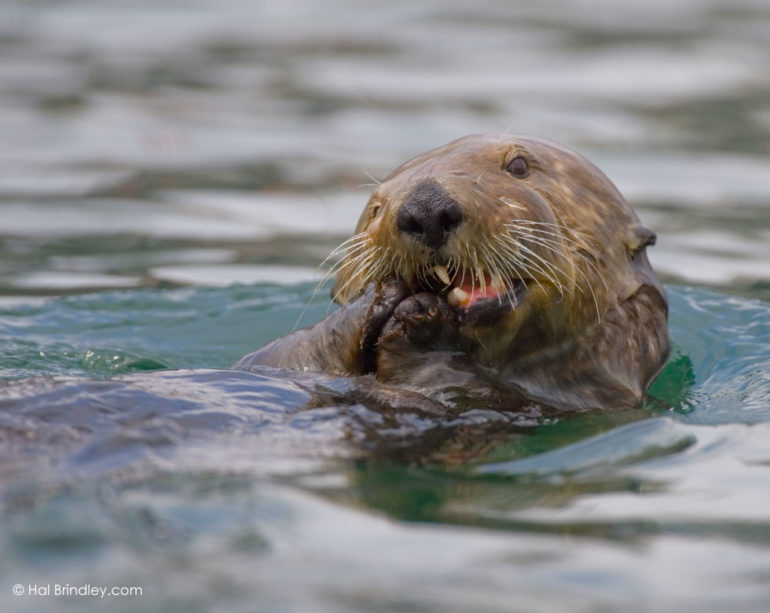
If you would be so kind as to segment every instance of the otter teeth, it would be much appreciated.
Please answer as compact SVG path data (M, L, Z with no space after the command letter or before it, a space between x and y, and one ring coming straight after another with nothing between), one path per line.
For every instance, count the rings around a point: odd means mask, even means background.
M433 271L438 278L447 286L451 284L451 280L446 266L437 265L433 269Z
M458 287L454 287L447 295L447 301L450 305L455 306L463 306L468 303L470 298L470 294Z

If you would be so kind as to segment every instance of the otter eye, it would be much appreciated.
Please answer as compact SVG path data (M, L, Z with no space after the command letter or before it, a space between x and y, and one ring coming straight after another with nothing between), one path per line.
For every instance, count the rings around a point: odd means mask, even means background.
M526 178L529 174L529 166L526 160L523 156L517 156L506 166L506 170L513 176L517 178Z

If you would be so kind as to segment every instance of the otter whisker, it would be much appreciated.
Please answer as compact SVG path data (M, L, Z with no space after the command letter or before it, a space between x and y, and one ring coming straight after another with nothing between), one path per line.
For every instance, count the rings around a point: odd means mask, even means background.
M508 275L508 285L512 287L516 279L520 279L526 286L527 281L517 268L513 262L509 262L505 260L501 260L502 266ZM512 309L519 305L515 299L515 295L510 292L507 293L509 303ZM496 257L502 257L501 255ZM536 280L536 283L540 284Z
M528 272L537 271L562 291L562 287L561 283L556 276L557 272L552 269L548 263L512 236L505 236L505 240L501 243L509 254L512 259L517 259ZM538 263L538 259L546 264L549 269L548 271ZM537 275L532 275L535 280L537 281ZM533 258L537 255L537 259Z
M535 234L529 232L531 231L526 231L523 233L528 241L552 251L556 254L564 257L568 254L576 254L576 252L569 250L565 250L563 245L559 242L553 239Z
M419 283L423 286L428 285L428 279L430 275L431 270L428 263L425 263L419 267L416 271L416 275Z
M592 283L585 271L579 266L575 266L574 269L580 278L575 283L577 289L583 291L587 288L591 295L596 309L598 320L601 321L602 317L598 305L598 300ZM553 239L547 239L543 237L534 237L530 235L529 240L542 245L547 248L561 252L562 246L554 243ZM607 284L602 274L594 264L583 254L578 251L570 251L571 254L580 257L589 267L593 269L599 279L605 287L606 292Z
M585 242L577 240L560 232L556 232L551 230L546 230L541 227L531 227L531 225L524 227L520 227L517 222L508 224L508 226L521 232L535 233L541 236L548 237L569 243L574 246L580 249L589 249L590 245Z
M499 196L499 200L509 207L517 210L526 211L526 207L518 203L516 203L503 196Z
M536 273L531 268L532 263L522 255L518 249L518 245L511 245L501 241L500 248L505 253L512 262L516 262L522 268L520 278L530 278L544 291L546 291ZM544 276L548 276L546 272L541 269L538 271Z
M590 251L590 244L585 241L579 241L569 236L559 233L543 229L542 227L517 228L530 235L530 239L534 233L543 241L553 241L555 237L572 245L577 249L569 251L580 258L589 267L595 272L607 292L607 283L604 275L589 257L581 251ZM531 226L545 226L563 228L567 231L572 232L572 229L562 225L548 222L537 222L529 220L517 220L517 221L506 225L513 226L520 224L528 224ZM584 278L588 283L590 289L591 285L583 271L580 271ZM558 247L561 251L562 245L555 245L554 248Z
M562 240L576 242L557 229L542 227L541 222L536 222L529 220L516 220L511 222L507 222L504 226L511 232L516 233L534 233L548 237L560 244Z
M576 286L579 290L583 290L587 289L590 293L596 309L598 321L601 322L602 318L598 303L598 299L592 283L585 271L579 266L575 266L575 271L581 277L576 282ZM607 291L607 284L603 274L584 254L577 251L571 251L572 254L582 259L596 274L598 278L602 283ZM541 236L541 240L545 240ZM582 282L586 283L584 286Z
M348 288L353 284L357 282L361 287L359 289L363 288L372 280L376 277L379 267L376 263L382 259L381 251L384 249L374 246L366 255L354 268L358 276L352 274L335 293L334 297L336 301L341 297L346 295Z
M365 262L370 255L372 248L370 245L370 247L357 249L357 252L349 252L347 256L337 261L327 270L322 279L321 285L334 275L346 270L355 270L355 268ZM329 261L328 259L323 262Z
M448 285L452 286L456 277L457 272L456 270L454 257L450 257L446 262L446 266L447 272L450 280Z
M325 261L342 251L347 249L354 244L364 244L372 241L368 233L362 232L354 235L345 240L336 247L334 248Z
M491 275L501 279L504 285L512 285L515 279L520 278L514 271L512 275L510 268L495 249L494 247L490 250L483 246L484 256L489 262L488 266ZM515 308L514 301L511 292L505 292L511 308ZM502 305L502 294L498 294L498 303Z
M316 285L292 329L296 329L300 323L310 305L322 287L334 276L342 272L353 269L366 264L368 258L373 259L374 253L378 248L373 245L369 236L365 233L359 233L345 240L332 251L319 265L319 269L323 268L329 260L345 250L347 255L333 264L325 273ZM338 290L335 294L335 299L344 292ZM351 277L348 282L352 281L356 277ZM327 310L331 307L331 302Z
M292 331L296 330L310 305L317 295L320 290L327 281L331 278L333 273L331 271L326 273L316 285L311 293L310 298L306 302L303 308L293 326ZM328 313L328 307L327 310Z
M515 229L535 231L570 242L575 245L581 248L589 248L590 244L579 233L575 239L575 229L561 224L522 219L518 219L508 223L507 225ZM583 240L577 240L579 238Z
M364 174L373 182L375 186L377 186L381 185L381 181L378 180L374 177L367 171L362 169L362 173Z
M557 288L563 296L563 289L561 284L556 276L558 273L550 269L547 270L531 255L526 252L532 252L522 245L518 245L516 252L518 261L532 279L542 288L542 284L540 283L540 279L536 273L540 273L544 278Z
M525 245L513 235L509 233L505 233L499 237L498 243L503 246L508 259L520 262L528 272L537 271L552 283L563 295L564 287L559 277L564 275L564 271L554 264L550 262ZM538 275L532 275L536 280ZM507 227L513 224L506 224Z
M379 251L377 248L372 248L367 250L341 261L342 262L334 265L327 274L330 276L336 272L341 272L347 270L352 270L361 269L366 270L371 267L372 262L374 261Z
M566 254L560 244L552 240L545 240L540 237L536 237L524 231L522 238L530 242L543 247L551 251L557 256L562 258L566 258ZM521 239L517 239L520 246L539 261L557 276L566 277L565 271L554 262L552 262L525 246ZM562 287L559 282L560 288Z
M391 250L389 256L387 265L381 264L380 267L386 270L395 270L397 271L406 269L402 259L396 250Z
M475 276L479 282L480 288L485 297L487 293L487 288L486 277L484 269L478 262L475 267Z
M542 273L544 278L543 280L550 282L552 285L556 286L560 293L560 295L564 295L562 289L558 286L558 282L548 273L543 271L537 262L526 256L522 256L520 259L522 265L529 274L530 277L542 287L539 277L533 272L538 271Z
M560 245L545 242L536 237L526 236L527 241L551 251L565 259L568 259L565 254ZM564 269L538 255L537 254L537 259L541 261L552 271L563 278L568 276ZM560 285L560 291L566 289L571 295L574 291L571 288ZM527 249L531 254L531 250Z
M477 276L476 276L480 268L477 249L475 244L472 249L472 258L469 272L470 272L471 281L472 293L475 293L475 287ZM484 286L483 271L481 275L480 283Z
M319 269L323 269L328 266L330 270L334 270L342 266L348 266L348 262L354 258L358 257L358 253L352 251L348 251L348 253L343 257L334 262L333 264L329 265L329 261L332 259L332 255L328 256L318 267ZM355 250L358 252L365 252L366 248L362 247Z
M340 271L350 268L354 268L361 260L373 247L368 239L365 235L357 235L345 241L339 246L333 250L331 254L324 259L318 268L323 268L331 258L340 253L343 248L347 248L346 256L334 263L324 275L319 284L316 291L334 275ZM355 239L355 244L352 243Z
M580 268L576 267L577 271L585 282L588 289L592 297L596 310L598 322L602 322L602 317L599 306L597 297L589 278L587 276L584 271L580 270ZM606 287L606 283L602 277L600 278Z
M534 262L540 262L549 272L548 277L559 290L562 295L564 290L562 283L559 279L559 275L564 276L564 272L546 259L519 241L520 249L528 254L529 254L528 258Z
M544 238L548 237L552 239L558 238L560 242L564 241L575 247L577 251L572 251L586 260L586 262L593 267L594 271L601 277L601 274L582 251L586 251L591 252L591 247L590 243L584 240L577 240L563 233L546 230L541 227L530 227L526 228L518 228L518 230L530 234L536 234ZM558 225L545 222L532 222L528 220L520 220L516 223L526 223L539 226L554 226L558 227ZM565 227L568 232L570 229ZM516 224L507 224L513 226Z
M581 245L575 241L570 241L572 242L580 246L574 250L570 250L570 253L579 258L593 271L604 286L606 291L608 291L607 282L602 272L586 254L581 252L586 248L582 245ZM593 292L592 284L585 273L577 266L576 268L586 282L589 290ZM545 241L549 241L553 240L542 236L538 236L539 240ZM571 240L567 237L564 237L567 242ZM530 236L530 238L534 241L534 237ZM578 283L579 289L581 287Z
M535 225L537 226L554 228L561 231L566 231L567 233L571 233L575 232L575 228L564 224L553 222L535 220L525 219L518 219L508 223L522 224Z

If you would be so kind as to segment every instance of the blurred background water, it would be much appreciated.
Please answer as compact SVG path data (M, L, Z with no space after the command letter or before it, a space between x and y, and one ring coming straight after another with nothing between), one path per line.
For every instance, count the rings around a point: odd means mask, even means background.
M2 465L0 469L0 609L5 610L312 611L766 611L770 605L770 72L770 5L764 0L594 0L383 2L363 0L8 1L0 5L0 349ZM667 285L671 301L672 359L652 392L673 409L587 416L522 428L502 416L476 412L445 422L399 424L401 443L420 445L437 432L491 441L460 463L355 458L349 443L385 429L373 416L327 406L306 410L307 393L286 381L201 370L226 368L241 355L290 330L308 303L302 323L317 321L328 311L326 296L313 295L320 261L351 232L374 182L410 156L468 133L509 131L550 137L584 153L607 173L660 238L650 257ZM12 584L142 585L142 597L113 598L13 596ZM152 377L144 371L198 368Z

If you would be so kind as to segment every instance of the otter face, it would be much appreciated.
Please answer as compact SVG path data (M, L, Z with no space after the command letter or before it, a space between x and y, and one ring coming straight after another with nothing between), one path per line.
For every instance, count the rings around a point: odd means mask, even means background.
M643 253L655 238L643 225L608 178L585 158L552 142L532 137L473 135L417 156L396 169L378 186L362 214L354 236L340 247L346 254L335 268L334 300L344 303L361 293L371 282L401 280L414 294L426 292L442 296L455 313L462 334L478 343L480 361L492 361L502 353L528 353L559 341L602 320L607 311L648 283L663 292Z

